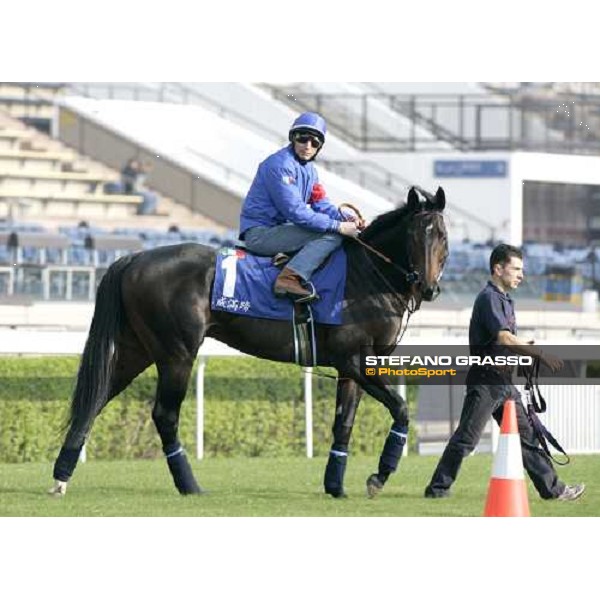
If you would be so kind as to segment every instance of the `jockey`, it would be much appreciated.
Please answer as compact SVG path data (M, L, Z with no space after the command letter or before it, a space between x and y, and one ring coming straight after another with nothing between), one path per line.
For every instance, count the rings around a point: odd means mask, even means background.
M281 271L274 284L274 294L280 297L287 296L297 302L307 302L317 297L312 284L307 285L312 274L329 255L342 244L343 236L356 237L360 230L359 218L350 213L342 212L328 200L312 163L324 145L326 133L326 122L318 113L306 112L297 117L289 131L290 144L268 157L259 165L257 173L242 206L240 222L240 237L250 252L271 257L279 253L298 252Z

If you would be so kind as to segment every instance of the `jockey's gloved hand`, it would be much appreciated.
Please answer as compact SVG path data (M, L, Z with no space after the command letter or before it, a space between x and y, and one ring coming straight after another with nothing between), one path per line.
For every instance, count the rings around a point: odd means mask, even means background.
M360 232L366 227L366 224L362 217L357 211L351 207L341 206L338 211L343 221L348 222L352 222L356 224Z
M356 223L352 221L341 221L339 225L338 233L345 236L353 237L357 237L360 233L360 229Z
M359 221L359 217L350 209L344 207L339 209L339 212L341 216L343 221L352 222L357 222Z

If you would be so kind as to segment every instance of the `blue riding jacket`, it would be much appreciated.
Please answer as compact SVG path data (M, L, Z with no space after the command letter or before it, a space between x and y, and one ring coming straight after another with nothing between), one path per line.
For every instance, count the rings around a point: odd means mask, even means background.
M306 229L325 233L338 231L341 216L337 208L326 198L309 204L314 185L318 182L317 172L312 162L304 163L295 156L291 144L268 157L259 166L255 177L242 206L240 221L240 236L249 228L256 226L265 226L270 227L290 222Z

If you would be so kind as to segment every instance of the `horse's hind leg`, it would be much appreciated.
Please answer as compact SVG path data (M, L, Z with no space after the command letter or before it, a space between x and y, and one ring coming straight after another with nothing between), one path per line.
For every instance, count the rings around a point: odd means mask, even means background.
M347 378L340 378L337 385L336 406L336 411L334 423L332 430L334 438L324 476L324 484L325 492L336 498L345 497L343 482L347 461L349 444L357 408L363 391L354 380Z
M137 340L130 331L126 331L123 335L119 344L117 361L114 368L110 385L110 391L105 401L99 408L95 416L105 407L108 402L126 388L134 378L148 367L152 361ZM55 482L49 493L58 496L62 496L66 493L67 483L70 479L75 469L89 429L85 431L75 430L73 427L68 431L54 466L53 475Z
M182 495L203 493L195 478L178 436L178 429L181 404L185 396L193 363L192 361L185 361L157 364L159 375L156 400L152 415L156 427L160 436L164 453L176 487Z

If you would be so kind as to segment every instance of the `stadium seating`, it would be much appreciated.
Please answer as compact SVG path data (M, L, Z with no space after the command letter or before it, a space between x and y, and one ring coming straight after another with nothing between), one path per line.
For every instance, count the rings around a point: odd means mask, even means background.
M99 193L55 192L49 192L44 189L39 190L35 189L24 192L14 189L3 190L0 184L0 199L8 200L22 198L27 198L27 211L29 216L34 217L51 211L54 217L61 216L81 217L120 218L129 216L135 213L135 209L141 202L141 197L134 195L107 195ZM9 214L5 212L2 216ZM8 208L8 203L4 206Z
M161 246L191 242L201 243L216 248L233 245L238 232L230 231L224 233L210 229L190 229L161 231L151 228L133 228L122 227L113 229L90 226L83 222L76 226L60 226L57 233L49 231L37 225L18 223L9 224L0 220L0 301L15 296L67 300L93 300L96 286L107 267L121 256L129 253Z
M30 217L38 217L49 213L56 217L105 217L112 218L125 217L134 214L141 201L140 196L103 194L102 189L105 183L119 176L104 167L85 160L72 150L10 118L4 113L0 121L0 217L9 217L16 203Z
M3 106L30 106L33 115L43 100L50 106L65 87L57 84L0 84L0 219L5 218L5 232L15 232L15 222L35 218L45 225L45 233L63 235L70 241L62 254L54 246L34 251L24 246L18 259L6 239L0 239L0 260L4 265L29 260L37 263L59 264L64 258L67 267L106 266L121 252L189 241L207 244L214 247L232 246L237 236L235 231L225 231L213 221L205 219L200 226L189 216L205 202L204 188L198 191L193 173L186 180L174 166L185 163L204 173L206 181L223 180L238 196L246 190L258 162L277 140L267 141L233 122L226 123L212 110L190 107L169 107L170 119L151 132L147 131L146 121L165 112L166 107L139 101L139 114L133 121L124 101L113 101L109 107L102 107L102 118L111 125L100 136L101 140L109 129L121 127L122 143L112 168L93 161L60 142L25 126L2 109L2 99L10 99ZM136 214L140 196L119 194L117 164L122 162L121 152L129 154L132 140L149 149L155 141L170 148L175 123L185 126L192 119L203 124L198 127L200 144L179 149L164 164L157 161L152 176L176 183L178 192L190 202L190 208L172 204L167 219L151 219ZM573 264L579 276L593 280L598 251L583 247L556 247L551 245L524 243L527 279L521 291L538 297L543 288L542 281L550 268ZM444 288L447 293L464 296L476 293L487 274L491 244L452 241L450 254L444 275ZM254 98L249 115L256 123L263 122L272 100L263 90L237 88L236 97L225 104L227 114L236 116L240 111L239 101ZM313 84L314 90L306 85L295 92L311 93L354 91L394 94L402 91L389 86L400 84L352 84L352 89L338 88L341 84ZM221 83L193 90L212 106L221 102L227 91ZM94 101L70 98L63 104L93 120L99 120ZM123 248L102 248L89 240L112 236L136 241ZM339 141L332 134L327 150L337 149L335 156L356 158L358 151ZM381 119L400 119L390 108L377 105L378 110L370 112L374 126L381 127ZM291 109L281 105L273 132L284 130L292 115ZM213 134L210 157L203 156L201 149ZM167 231L170 225L184 223L190 228ZM88 228L75 226L81 220L87 221ZM357 191L348 187L340 187L340 191ZM70 145L78 137L75 129ZM176 207L188 212L176 213ZM92 129L94 136L102 130ZM331 179L334 190L337 179ZM384 129L390 129L386 120Z
M105 268L121 255L139 250L189 242L201 243L216 248L234 246L238 234L234 229L225 232L212 229L162 229L139 227L100 227L83 223L78 226L65 225L59 227L57 235L38 226L17 223L11 224L0 222L0 266L47 265L82 266ZM546 279L549 274L566 265L573 267L573 273L587 281L587 287L595 287L595 278L600 278L600 266L594 274L594 260L600 263L600 249L581 247L566 248L556 245L527 243L523 246L527 277L517 293L521 297L542 299L544 292ZM446 298L472 298L480 290L482 283L489 277L488 268L489 255L495 242L485 244L464 242L451 243L449 259L445 269L442 285Z
M221 225L152 190L158 198L158 207L152 215L138 215L142 201L139 195L124 195L121 191L119 171L79 153L62 142L24 124L28 120L12 118L3 107L2 98L9 94L18 99L33 94L42 97L51 105L62 86L53 84L0 84L0 219L15 220L34 219L52 229L62 225L74 225L82 219L109 228L136 221L140 226L165 230L169 225L186 223L193 227L206 227L221 231Z
M54 105L56 98L62 94L65 88L65 84L50 82L37 82L33 83L23 82L0 82L0 105L4 114L19 120L28 125L34 126L41 131L50 133L52 120L55 115Z

